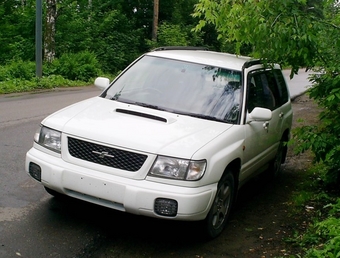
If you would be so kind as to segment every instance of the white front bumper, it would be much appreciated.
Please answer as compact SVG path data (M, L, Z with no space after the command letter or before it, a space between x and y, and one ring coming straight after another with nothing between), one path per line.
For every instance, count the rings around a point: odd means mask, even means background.
M41 170L41 182L44 186L66 195L103 206L135 214L161 218L181 220L200 220L204 219L209 211L212 202L216 192L217 184L210 185L192 188L163 184L146 180L138 180L116 176L86 168L65 162L61 158L50 155L34 148L31 148L26 155L25 169L28 174L29 168L29 164L32 162L40 166ZM160 216L154 212L154 203L157 198L164 198L176 200L178 204L178 211L175 217Z

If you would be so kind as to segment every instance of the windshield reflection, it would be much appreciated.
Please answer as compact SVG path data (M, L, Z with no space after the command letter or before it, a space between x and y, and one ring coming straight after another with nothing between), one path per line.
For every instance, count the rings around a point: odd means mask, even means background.
M167 110L176 113L192 115L203 118L209 117L230 123L236 123L238 120L240 105L241 72L214 67L162 58L148 56L144 56L121 76L115 82L106 92L106 98L129 103L133 103L162 110Z

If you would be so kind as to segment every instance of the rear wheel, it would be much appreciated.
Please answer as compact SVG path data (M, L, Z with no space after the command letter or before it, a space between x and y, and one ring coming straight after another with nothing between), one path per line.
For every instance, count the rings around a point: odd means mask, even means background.
M284 149L284 142L281 140L279 144L279 146L276 155L274 159L271 163L269 169L268 173L269 171L270 176L275 178L275 177L279 176L282 170L282 168L281 166L284 159L284 154L285 156Z
M234 197L234 178L231 172L224 174L218 184L216 195L214 201L210 210L205 220L206 230L207 234L209 238L214 238L218 236L222 232L225 227L227 220L231 210Z

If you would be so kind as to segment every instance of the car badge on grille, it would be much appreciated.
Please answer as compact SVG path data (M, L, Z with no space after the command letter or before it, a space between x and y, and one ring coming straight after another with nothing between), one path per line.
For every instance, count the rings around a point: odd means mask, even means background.
M92 153L100 155L99 156L99 158L106 158L104 157L114 158L114 156L109 154L107 153L109 152L101 151L103 152L96 151L92 151Z

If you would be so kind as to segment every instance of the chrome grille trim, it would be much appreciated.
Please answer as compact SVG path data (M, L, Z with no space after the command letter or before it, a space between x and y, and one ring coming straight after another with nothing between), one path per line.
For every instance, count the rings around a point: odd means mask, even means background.
M98 144L70 137L68 137L68 150L71 156L80 159L94 163L115 168L124 170L132 172L138 171L142 167L144 163L147 158L147 155L131 152Z

